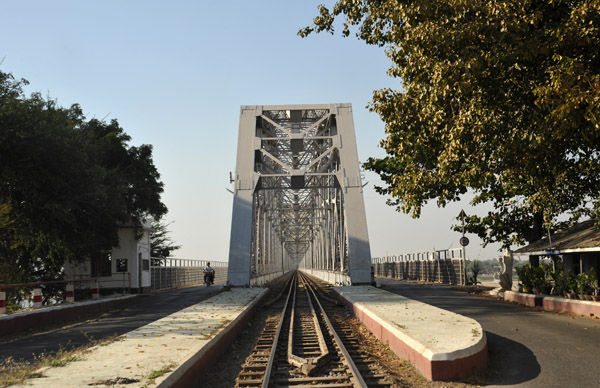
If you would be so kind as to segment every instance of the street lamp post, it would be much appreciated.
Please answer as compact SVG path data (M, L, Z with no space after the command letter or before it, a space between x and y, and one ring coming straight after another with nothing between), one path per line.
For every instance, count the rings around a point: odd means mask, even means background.
M464 285L468 284L467 283L467 264L466 251L466 247L469 243L469 239L465 236L465 223L464 219L466 215L466 214L463 209L458 216L461 218L462 228L462 236L460 240L459 239L460 244L462 247L462 253L464 264Z

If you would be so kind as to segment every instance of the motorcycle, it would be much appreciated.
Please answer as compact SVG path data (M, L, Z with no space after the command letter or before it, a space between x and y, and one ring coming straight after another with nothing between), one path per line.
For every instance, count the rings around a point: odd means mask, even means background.
M215 274L213 270L212 272L208 272L204 274L204 281L207 287L213 284L214 284L214 278Z

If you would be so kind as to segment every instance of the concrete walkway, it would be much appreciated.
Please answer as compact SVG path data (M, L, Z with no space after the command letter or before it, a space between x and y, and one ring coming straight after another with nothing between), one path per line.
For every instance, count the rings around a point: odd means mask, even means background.
M334 287L335 291L351 306L355 314L375 336L388 345L393 352L403 359L410 360L425 378L431 380L456 380L471 375L486 368L487 362L487 350L485 334L480 324L473 319L386 291L369 286L355 286L351 287Z
M99 340L124 334L157 320L182 309L196 304L213 296L220 291L222 284L211 287L200 286L167 290L146 294L132 295L126 302L112 310L106 312L98 311L91 314L83 314L73 321L63 320L60 325L47 321L44 317L43 309L38 310L36 321L38 325L34 333L28 332L6 336L0 330L0 359L11 357L16 360L32 361L37 356L41 354L53 354L61 349L71 350L88 344L93 340ZM65 305L60 311L75 309L81 304L90 304L87 302ZM100 306L106 300L103 298L97 302Z
M123 335L115 341L104 346L97 346L63 367L49 368L42 370L43 377L26 381L25 387L58 387L62 388L94 386L126 386L132 388L162 386L186 386L186 382L204 363L213 361L216 357L216 350L224 350L222 342L230 335L230 331L256 306L268 290L260 288L234 288L204 301L181 310Z

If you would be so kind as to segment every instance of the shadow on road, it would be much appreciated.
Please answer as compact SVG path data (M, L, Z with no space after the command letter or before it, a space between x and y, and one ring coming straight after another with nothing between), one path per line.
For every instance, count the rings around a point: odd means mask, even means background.
M535 379L541 372L541 367L534 353L527 347L522 344L493 333L486 332L488 347L489 358L487 371L482 376L484 380L483 385L487 385L510 386L523 383Z

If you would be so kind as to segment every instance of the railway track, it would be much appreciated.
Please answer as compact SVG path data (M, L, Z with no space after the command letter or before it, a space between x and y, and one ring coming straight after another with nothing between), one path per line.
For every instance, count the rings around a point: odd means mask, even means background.
M332 299L323 296L323 292L316 292L317 284L298 272L291 280L285 298L272 306L279 309L279 313L267 320L265 327L253 350L243 365L236 381L237 388L269 387L388 387L392 384L385 378L385 374L377 364L370 360L368 353L362 350L350 327L346 324L347 311Z

